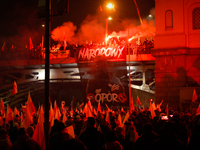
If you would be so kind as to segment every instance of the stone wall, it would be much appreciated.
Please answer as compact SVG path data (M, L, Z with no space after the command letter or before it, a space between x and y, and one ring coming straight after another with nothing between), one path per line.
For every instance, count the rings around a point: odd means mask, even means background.
M165 106L169 103L169 106L175 106L180 107L180 88L185 87L199 87L200 85L200 49L178 48L176 48L171 49L156 49L152 50L152 54L155 58L155 103L160 103L163 99L163 106ZM192 101L192 96L191 99Z

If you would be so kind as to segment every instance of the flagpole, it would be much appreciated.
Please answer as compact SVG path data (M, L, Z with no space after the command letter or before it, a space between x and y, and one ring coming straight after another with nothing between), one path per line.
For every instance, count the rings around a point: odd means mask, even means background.
M49 82L50 67L49 58L50 50L49 52L50 38L50 32L49 34L51 27L50 17L51 5L51 0L46 0L46 13L45 30L45 124L44 128L45 136L45 145L47 150L48 148L49 143L48 145L49 129L49 106L50 108L49 103L49 91L50 87Z

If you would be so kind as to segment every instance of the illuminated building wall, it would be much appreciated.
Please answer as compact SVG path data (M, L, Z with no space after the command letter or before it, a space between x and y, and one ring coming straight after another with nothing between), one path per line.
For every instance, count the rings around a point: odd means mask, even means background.
M199 100L200 88L199 90L200 82L200 0L155 0L156 24L156 33L154 47L152 54L155 58L155 78L156 82L155 87L156 94L155 95L155 100L157 104L163 99L163 105L176 106L181 106L183 102L180 98L180 91L182 88L189 89L197 89L198 100ZM192 106L191 105L192 95L190 101L188 98L188 107Z

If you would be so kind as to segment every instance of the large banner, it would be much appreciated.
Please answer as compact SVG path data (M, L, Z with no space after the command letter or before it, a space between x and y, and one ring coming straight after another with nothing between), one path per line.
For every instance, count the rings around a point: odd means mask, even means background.
M89 100L95 105L99 102L106 104L109 106L116 106L121 105L128 106L128 83L127 76L126 53L126 46L113 46L111 47L89 46L87 47L83 47L77 50L77 61L82 83L83 92L85 103Z

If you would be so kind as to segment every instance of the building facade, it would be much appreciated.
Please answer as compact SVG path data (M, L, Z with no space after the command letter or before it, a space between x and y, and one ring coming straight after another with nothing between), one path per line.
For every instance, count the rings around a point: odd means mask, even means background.
M157 104L163 100L163 105L176 106L182 109L193 106L195 105L192 102L192 96L194 89L197 93L198 98L195 103L199 101L200 87L200 0L155 0L156 34L154 41L154 49L152 50L152 54L155 58L155 100ZM187 94L187 96L183 96L183 94Z

